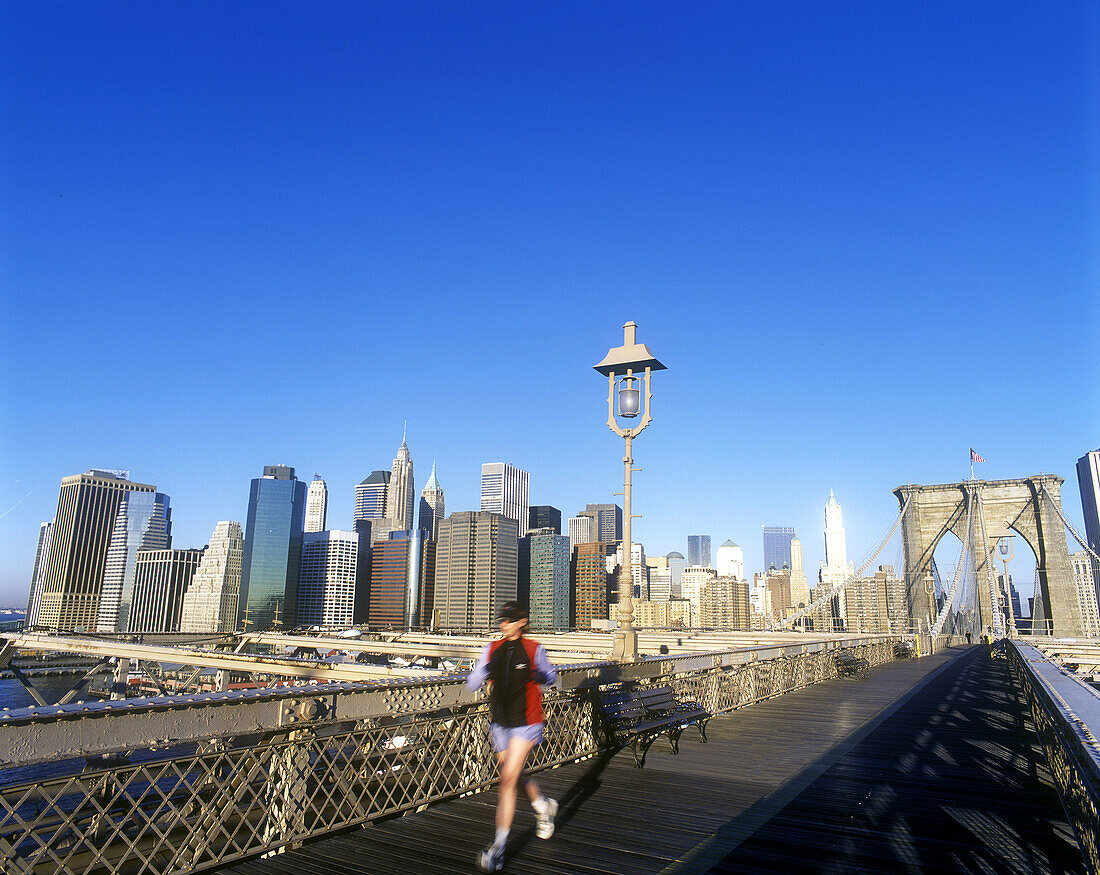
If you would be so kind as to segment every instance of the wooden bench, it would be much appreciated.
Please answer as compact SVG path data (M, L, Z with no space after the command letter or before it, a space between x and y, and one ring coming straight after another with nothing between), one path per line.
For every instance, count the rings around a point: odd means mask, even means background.
M648 750L661 734L668 736L672 753L677 755L679 738L687 726L694 725L699 729L701 741L706 742L706 724L711 715L696 704L677 700L673 689L668 686L640 687L632 685L623 685L616 688L603 690L598 693L598 703L606 736L612 744L625 745L629 739L637 767L643 767Z
M850 650L839 650L835 656L838 677L858 677L865 680L869 675L870 663L868 659L858 656Z

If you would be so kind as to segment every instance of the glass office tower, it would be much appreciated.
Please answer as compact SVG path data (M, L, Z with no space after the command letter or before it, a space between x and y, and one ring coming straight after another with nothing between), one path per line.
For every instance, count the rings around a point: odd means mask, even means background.
M785 567L792 568L792 561L791 542L796 536L795 528L788 527L762 526L763 540L764 564L765 571L773 567L777 570L781 570Z
M239 604L239 626L247 631L281 628L293 628L297 623L297 592L302 544L307 485L295 477L294 468L285 466L265 466L263 476L252 480L246 526L246 535Z

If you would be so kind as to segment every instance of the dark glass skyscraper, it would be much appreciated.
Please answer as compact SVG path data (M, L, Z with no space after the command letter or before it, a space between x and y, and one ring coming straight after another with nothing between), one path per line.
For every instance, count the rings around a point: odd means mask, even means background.
M248 510L239 604L239 624L248 631L274 628L277 615L280 629L296 626L297 596L307 485L295 477L294 468L283 466L265 466L263 477L252 480Z
M533 531L545 528L552 528L557 536L561 534L561 511L553 506L529 506L528 531Z
M617 543L623 540L623 512L621 507L615 504L587 504L583 514L593 516L595 523L595 533L599 542L610 543Z
M792 568L792 561L791 542L796 536L795 528L789 527L762 526L763 540L764 564L765 571L773 567L777 570L781 570L785 567L789 569Z

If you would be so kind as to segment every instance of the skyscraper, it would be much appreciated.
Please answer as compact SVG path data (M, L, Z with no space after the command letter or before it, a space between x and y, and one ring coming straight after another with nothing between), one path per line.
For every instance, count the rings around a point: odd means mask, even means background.
M47 550L39 600L38 625L55 630L92 630L97 623L109 545L119 507L125 497L133 492L156 493L156 486L130 482L128 472L96 469L91 469L83 474L63 478Z
M821 566L819 577L820 584L826 588L843 583L854 574L854 567L847 561L846 550L846 541L841 508L831 489L825 509L825 527L824 531L825 551L825 561ZM832 612L835 623L835 631L844 631L846 627L847 610L845 593L841 592L832 598Z
M1087 453L1079 459L1076 465L1085 527L1085 538L1090 549L1100 556L1100 448ZM1100 604L1100 561L1090 556L1092 568L1092 579L1096 600Z
M355 521L382 519L386 514L386 502L388 487L391 477L391 471L376 470L356 486Z
M631 543L631 571L634 590L631 597L649 601L649 567L647 563L643 544L636 542ZM608 572L610 574L623 563L623 546L621 542L614 548L614 562L609 562ZM617 572L613 579L617 582Z
M687 565L685 557L677 551L672 551L666 555L670 577L670 598L681 598L681 576Z
M219 633L236 631L237 616L244 548L244 539L240 523L235 521L222 521L217 523L189 586L184 595L179 627L181 632L212 632Z
M319 625L329 627L346 627L355 622L365 622L367 611L366 572L362 553L365 549L364 539L355 532L328 530L303 534L298 597L297 621L300 626Z
M570 539L571 547L575 549L579 544L598 542L596 534L596 523L593 515L582 513L577 516L570 518L568 522L568 535Z
M491 512L467 512L456 512L442 521L437 542L434 604L441 627L446 629L483 631L494 628L497 610L502 602L517 598L518 527L515 519Z
M571 568L571 585L574 603L572 625L579 630L590 630L594 620L606 620L608 616L608 592L609 584L606 562L608 549L613 549L600 541L579 543L573 548Z
M42 522L40 526L40 532L33 566L31 588L25 618L25 628L29 630L37 626L42 587L46 558L52 526L52 522Z
M585 514L593 515L595 522L595 533L599 541L606 543L617 543L623 541L623 527L622 508L615 504L590 504L586 504Z
M202 557L203 550L185 549L143 549L137 551L133 587L133 594L127 618L127 630L135 632L171 632L178 631L184 597Z
M276 618L280 628L291 628L297 624L296 611L307 485L296 478L294 468L286 466L265 466L263 476L252 480L248 509L239 606L239 625L248 632L275 628Z
M707 566L689 566L680 574L681 597L691 602L692 606L692 616L696 619L696 623L700 622L702 615L702 595L704 586L716 576L714 569Z
M445 517L445 509L444 492L437 478L435 462L433 462L430 476L427 483L422 491L419 504L419 515L418 528L426 533L429 540L436 540L439 525Z
M716 570L720 576L728 576L740 580L744 579L744 567L743 552L741 548L731 540L727 540L717 550Z
M557 535L561 535L561 511L553 506L541 505L529 507L528 532L551 527Z
M749 582L729 576L717 576L704 581L700 595L700 607L699 624L702 628L726 631L751 629L749 602Z
M162 493L132 492L124 497L117 512L107 553L103 585L96 628L99 633L130 631L129 616L136 570L137 552L142 549L169 549L171 545L171 511L168 497Z
M413 465L407 444L404 437L392 464L391 473L387 491L385 516L395 530L408 531L413 530L415 499Z
M529 535L530 553L530 624L533 629L567 631L570 626L571 605L570 568L570 552L569 539L556 533L552 527L533 530Z
M516 521L519 536L526 534L529 516L529 473L507 463L498 462L482 464L481 487L481 511L495 513Z
M687 565L708 568L713 568L712 560L711 535L688 535L688 542Z
M1085 550L1070 553L1070 559L1082 617L1082 627L1085 637L1094 638L1100 635L1100 612L1095 593L1095 583L1092 573L1092 565L1091 558Z
M320 475L316 474L309 486L307 495L304 527L304 532L317 532L326 530L327 514L327 485Z
M804 606L811 603L810 591L804 567L801 540L795 537L790 540L791 557L790 576L791 597L793 606Z
M790 546L790 541L796 536L795 529L791 527L762 526L764 562L765 573L773 567L777 570L781 570L785 567L790 568L792 560Z

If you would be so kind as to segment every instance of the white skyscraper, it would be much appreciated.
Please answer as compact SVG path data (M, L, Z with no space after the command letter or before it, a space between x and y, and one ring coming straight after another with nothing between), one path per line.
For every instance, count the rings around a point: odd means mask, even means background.
M303 538L298 593L298 623L304 626L317 625L332 627L350 625L366 612L365 593L357 590L360 549L365 548L359 535L354 532L332 530L305 534Z
M222 521L217 524L183 599L180 623L180 632L234 632L236 625L244 546L244 539L240 523L235 521Z
M854 574L854 567L847 561L845 535L841 508L831 489L830 494L825 510L825 528L824 533L826 558L820 569L819 578L821 585L827 587L842 583ZM835 620L843 624L847 615L846 603L843 592L834 599L832 612ZM838 631L844 629L841 624Z
M519 532L526 532L529 518L529 473L507 463L498 462L482 464L481 491L481 511L496 513L516 521Z
M386 509L385 516L391 523L395 530L408 531L413 529L415 498L413 474L413 466L407 444L404 437L393 462L386 497Z
M716 569L719 576L728 576L739 580L744 579L744 562L742 549L731 540L727 540L717 550Z
M316 532L325 530L327 515L327 486L325 482L319 475L315 474L314 478L309 487L307 495L303 532Z
M595 521L592 515L582 514L568 519L568 533L571 549L575 548L579 544L596 542L598 538L595 530Z
M716 570L701 566L689 566L680 574L680 594L682 598L691 602L692 608L692 617L697 618L701 617L702 605L702 595L704 586L716 576Z

